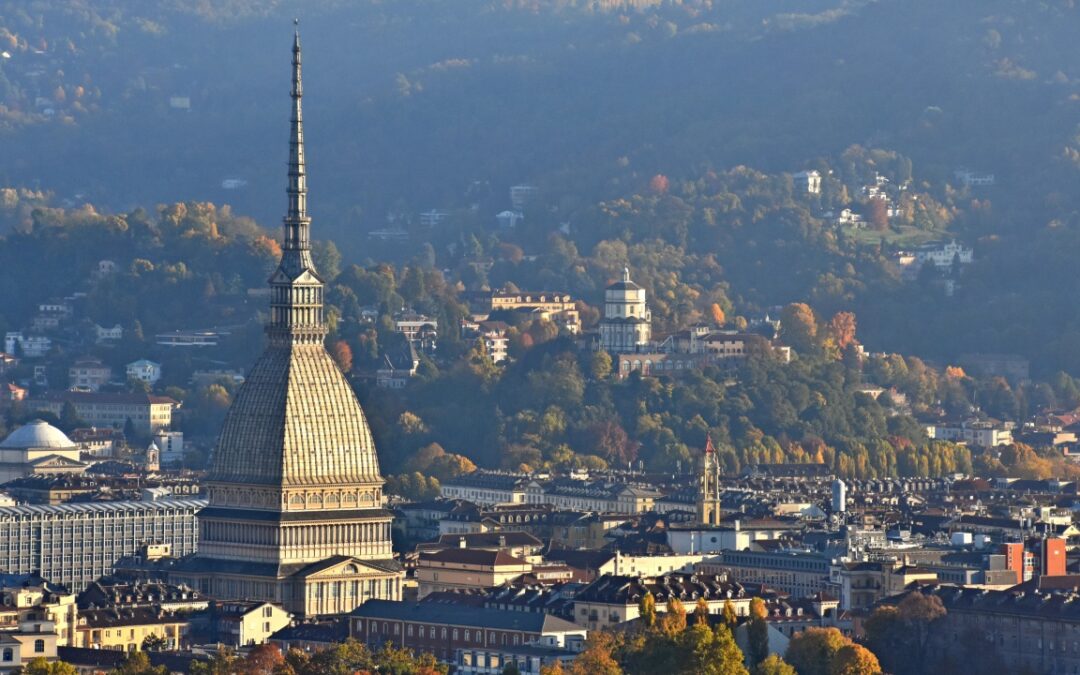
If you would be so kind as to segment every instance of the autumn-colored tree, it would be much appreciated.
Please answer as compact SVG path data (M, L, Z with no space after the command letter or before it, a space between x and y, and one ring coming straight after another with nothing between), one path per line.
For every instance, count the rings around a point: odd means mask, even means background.
M141 651L136 651L128 654L120 666L113 670L109 675L168 675L170 671L165 665L155 666L151 665L148 654ZM195 666L201 662L192 662L192 673L199 675L228 675L228 671L224 670L221 665L227 657L235 662L235 658L230 653L217 660L213 658L209 661L210 668L200 672ZM54 672L48 675L60 675ZM218 668L217 671L211 668Z
M699 597L696 603L695 610L694 609L695 624L708 624L709 608L707 600L703 597Z
M652 193L658 195L662 195L668 192L670 185L669 179L664 174L657 174L652 177L649 184L649 188Z
M285 662L284 656L277 645L270 643L254 646L244 659L242 669L243 675L274 675L276 668Z
M781 314L781 331L780 336L784 343L796 351L802 353L810 353L816 350L818 343L816 318L812 309L804 303L792 303L784 307Z
M717 303L713 303L710 309L713 322L718 326L723 326L726 322L726 316L721 306Z
M722 611L723 622L733 631L738 623L738 617L734 606L730 599L725 599Z
M756 597L751 600L749 611L751 619L748 628L750 665L755 665L765 659L769 653L768 625L766 620L767 612L764 602L761 598Z
M945 368L944 373L945 377L951 380L964 380L967 376L962 367L949 365Z
M676 598L670 598L667 603L667 610L660 619L659 624L661 632L670 637L680 634L686 629L687 623L687 613L685 608L681 601Z
M829 669L829 675L881 675L882 671L881 667L876 656L863 646L856 644L849 644L840 648L833 657Z
M850 312L837 312L832 318L829 323L829 331L837 346L841 351L845 350L850 345L854 344L856 340L856 318L854 313Z
M866 220L873 229L880 231L884 231L888 229L889 223L887 201L883 198L875 197L868 200L866 207Z
M594 631L589 634L585 648L573 661L570 668L569 675L622 675L623 671L613 656L615 641L612 635L603 631Z
M331 351L331 355L341 371L345 373L351 372L353 365L353 356L351 348L345 340L339 340L333 343Z
M748 675L743 662L743 655L735 642L730 630L721 622L714 631L706 624L696 624L682 635L679 640L681 649L676 653L679 660L684 662L689 658L689 667L684 671L702 675ZM678 670L677 664L671 671Z
M797 675L795 669L778 655L772 654L756 665L753 671L753 675Z
M830 675L829 670L834 656L843 647L851 642L835 628L822 628L812 627L795 635L790 641L784 659L793 666L800 675Z
M540 673L539 675L565 675L565 670L563 669L561 661L556 660L548 664L541 666Z
M655 598L651 592L646 592L641 598L639 602L639 614L645 626L650 628L655 627L657 615L656 613Z

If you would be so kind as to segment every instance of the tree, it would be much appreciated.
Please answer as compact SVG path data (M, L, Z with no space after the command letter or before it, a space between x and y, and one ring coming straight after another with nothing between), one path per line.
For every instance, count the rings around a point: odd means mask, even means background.
M738 623L738 617L734 606L730 599L725 599L722 611L722 616L724 624L728 626L732 631Z
M883 231L887 230L889 225L888 208L885 198L875 197L868 200L866 206L866 219L870 226L877 231Z
M589 360L588 371L590 376L593 380L600 381L604 380L611 374L613 366L613 361L610 355L605 351L599 350L591 353Z
M59 420L59 425L62 431L69 433L83 424L77 413L75 406L71 401L65 401L61 409Z
M713 321L718 326L723 326L726 322L726 316L721 306L717 303L713 303L710 309Z
M651 192L657 195L662 195L668 192L670 184L669 178L662 174L657 174L652 177L649 184L649 188Z
M503 667L502 675L521 675L519 668L517 666L516 662L509 662Z
M345 340L337 340L333 345L331 351L331 355L341 371L345 373L350 373L353 367L353 356L351 348Z
M854 313L850 312L837 312L832 318L829 323L829 331L838 348L841 352L847 349L848 346L854 344L856 340L856 318Z
M21 667L18 672L22 675L78 675L78 670L71 664L62 661L48 662L44 657L37 657Z
M670 598L667 603L667 610L660 619L659 624L661 632L670 637L677 635L685 630L687 625L687 614L684 606L681 601L676 598Z
M830 664L829 675L881 675L882 669L875 655L863 646L855 644L849 644L839 649L834 656Z
M818 347L816 318L812 309L804 303L792 303L784 307L781 314L781 331L780 336L783 342L799 353L812 353Z
M655 598L651 592L646 592L641 598L639 602L639 614L646 627L653 628L656 623L656 613Z
M548 664L541 666L540 673L539 675L566 675L560 660L556 660Z
M286 661L278 645L267 643L254 647L244 659L243 671L244 675L273 675L276 669Z
M778 655L772 654L758 664L753 671L753 675L797 675L795 669Z
M148 654L140 651L130 653L124 660L119 667L111 671L110 675L169 675L169 669L165 666L152 667ZM197 661L192 663L192 675L228 675L230 671L220 668L213 670L199 670L196 666L206 665Z
M829 670L833 658L838 651L850 641L846 638L835 628L820 628L812 627L794 636L789 643L785 658L795 669L801 675L830 675Z
M764 660L769 655L769 648L768 625L766 620L767 612L765 605L761 598L756 597L751 600L750 607L751 620L748 627L748 632L750 655L750 662L752 666Z
M697 601L694 613L695 619L695 624L708 624L709 607L707 600L703 597L699 597Z
M570 675L622 675L623 671L613 656L614 640L613 636L605 632L595 631L588 636L586 647L573 661L570 670Z
M681 639L681 661L688 656L690 661L690 671L698 675L747 675L743 655L735 642L731 632L725 625L719 624L714 631L707 623L695 625L684 633Z
M143 650L148 651L160 651L166 649L169 645L168 641L164 636L160 636L156 634L150 634L145 637L141 645Z

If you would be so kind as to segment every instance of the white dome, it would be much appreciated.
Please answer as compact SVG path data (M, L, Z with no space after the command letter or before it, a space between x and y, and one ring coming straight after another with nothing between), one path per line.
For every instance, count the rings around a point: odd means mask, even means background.
M36 419L14 431L0 444L0 448L15 449L48 448L70 448L76 445L62 431L40 419Z

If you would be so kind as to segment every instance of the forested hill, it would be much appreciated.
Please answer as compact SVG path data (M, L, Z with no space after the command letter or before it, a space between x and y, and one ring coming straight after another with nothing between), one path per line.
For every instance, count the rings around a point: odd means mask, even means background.
M856 143L897 150L915 161L927 177L946 179L959 164L994 172L1012 188L1009 203L1022 210L1069 186L1070 174L1058 172L1073 154L1080 59L1073 37L1080 24L1074 3L1005 0L913 1L777 0L761 2L686 0L639 12L596 9L620 3L492 0L298 3L45 0L34 4L5 0L0 3L0 46L9 53L0 66L4 143L18 160L0 169L4 183L44 188L118 208L184 199L225 200L263 220L277 219L281 202L284 117L287 68L288 17L300 12L304 21L313 202L325 228L347 250L360 251L358 231L380 226L387 211L462 206L472 180L490 181L497 195L513 182L538 181L564 197L566 207L612 192L610 168L620 160L646 176L660 171L675 177L701 166L745 165L768 171L794 169ZM230 176L249 181L244 190L223 192L219 182ZM169 108L172 97L189 98L191 110Z
M290 2L145 0L0 0L0 140L5 150L0 185L55 193L44 202L73 212L89 201L102 213L154 213L155 203L225 203L271 227L284 211L289 19L300 14L304 34L307 130L315 235L335 240L348 260L409 262L448 271L467 288L508 283L566 290L593 303L613 271L629 263L648 290L661 331L684 327L717 305L733 316L804 299L823 316L854 309L867 348L919 354L946 364L965 352L1006 352L1028 356L1040 377L1080 369L1080 320L1073 306L1080 287L1073 260L1080 245L1076 190L1080 155L1080 11L1071 0L767 0L691 0L632 4L581 0L432 0ZM952 297L930 280L905 284L893 262L895 252L923 241L955 238L975 249L975 263L956 279ZM910 187L905 215L877 231L844 232L824 213L867 205L859 190L879 174ZM539 186L542 196L515 232L496 231L494 214L510 206L506 188L523 181ZM831 177L821 204L802 200L782 173L816 167ZM364 233L387 227L388 214L412 236L405 246L369 241ZM965 189L954 175L962 167L997 177L992 189ZM417 216L435 207L450 214L441 230L421 230ZM7 309L7 321L22 320L16 307Z

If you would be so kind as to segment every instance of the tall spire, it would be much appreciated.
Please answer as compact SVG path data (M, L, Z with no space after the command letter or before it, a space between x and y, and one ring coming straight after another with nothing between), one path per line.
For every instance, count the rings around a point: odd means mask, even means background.
M302 62L300 38L298 28L294 32L292 67L292 86L291 90L292 106L289 162L288 169L288 211L284 221L285 227L284 249L289 250L306 250L310 248L309 235L310 220L307 214L307 193L302 110Z
M287 187L288 209L283 221L284 234L281 259L277 270L271 278L271 316L267 331L273 344L281 345L321 343L326 334L323 307L323 285L314 265L310 248L310 219L307 213L307 191L302 112L302 66L300 38L296 28L292 51L292 81L291 92L292 106Z

